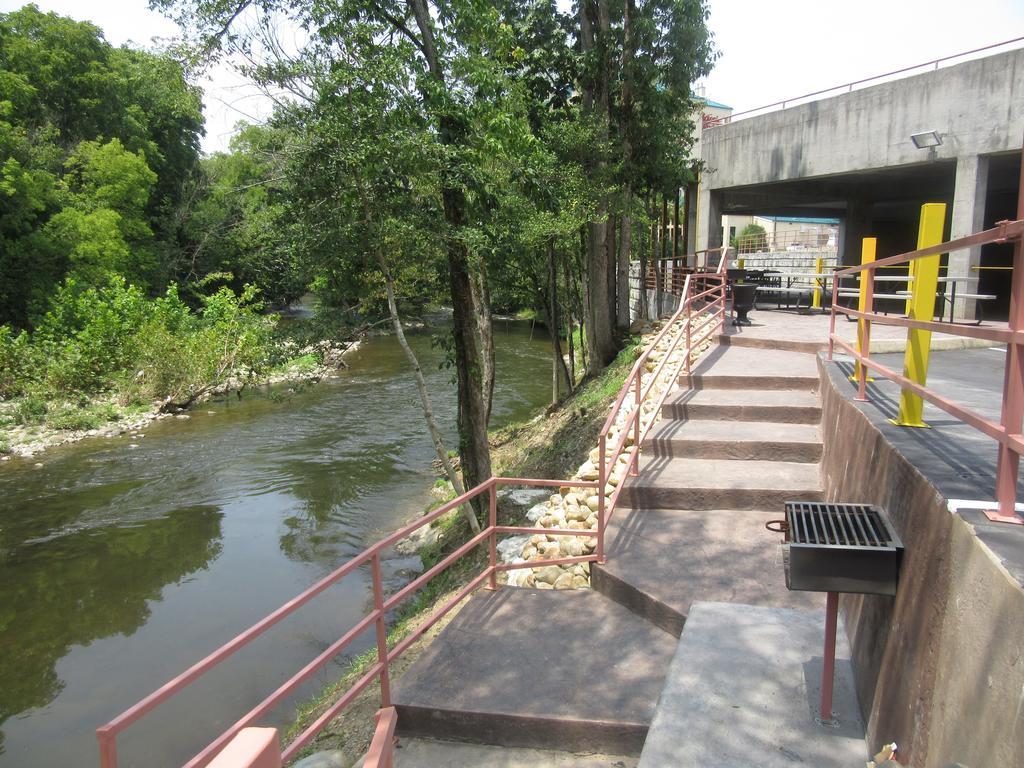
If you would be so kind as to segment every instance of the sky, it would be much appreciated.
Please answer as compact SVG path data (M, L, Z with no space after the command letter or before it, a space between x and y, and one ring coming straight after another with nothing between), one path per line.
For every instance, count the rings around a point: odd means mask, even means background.
M721 54L712 73L700 83L707 97L741 111L1024 35L1024 0L857 0L710 0L710 26ZM177 32L176 25L148 8L146 0L34 0L41 9L93 22L103 30L109 43L150 46L154 38L172 38ZM211 71L203 85L207 133L202 146L208 153L226 148L238 120L259 121L271 114L270 102L226 65ZM24 4L19 0L0 0L0 12L12 11ZM568 0L559 0L559 7L569 6Z

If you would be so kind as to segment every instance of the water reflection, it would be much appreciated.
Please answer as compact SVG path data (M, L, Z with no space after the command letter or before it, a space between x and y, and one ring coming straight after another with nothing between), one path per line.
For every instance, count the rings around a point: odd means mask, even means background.
M71 529L66 533L11 545L4 530L4 570L18 575L0 583L0 723L17 713L49 704L63 687L54 667L73 645L84 645L116 633L131 635L151 617L150 601L158 599L163 588L208 565L220 552L221 512L213 505L179 508L158 519L140 520L129 526Z

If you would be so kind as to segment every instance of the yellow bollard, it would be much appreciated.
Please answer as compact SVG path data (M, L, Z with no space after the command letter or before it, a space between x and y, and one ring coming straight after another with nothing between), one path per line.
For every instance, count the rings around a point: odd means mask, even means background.
M941 256L937 254L915 260L914 264L909 313L910 319L929 322L933 320ZM919 329L908 329L903 376L922 386L926 384L929 361L931 331ZM943 239L946 205L941 202L922 205L917 248L921 249L941 243ZM925 428L929 427L923 420L923 398L907 390L902 390L901 395L899 417L891 422L898 425Z
M745 267L745 259L739 257L738 262L738 268L740 269L744 269Z
M862 238L862 252L861 265L876 261L877 238ZM859 287L858 311L863 312L867 311L868 286L867 271L862 271L858 273ZM858 319L857 328L857 349L860 354L866 354L869 350L864 349L863 340L866 322L862 319ZM861 363L856 361L854 374L848 378L852 381L859 381ZM873 377L867 376L867 381L874 381Z
M823 277L815 277L815 288L813 292L812 308L816 309L820 309L822 305L822 297ZM815 262L815 273L819 276L823 274L824 264L823 258L818 257Z

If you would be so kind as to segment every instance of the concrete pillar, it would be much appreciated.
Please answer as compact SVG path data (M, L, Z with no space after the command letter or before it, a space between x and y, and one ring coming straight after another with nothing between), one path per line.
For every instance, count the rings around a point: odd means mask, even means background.
M709 189L701 184L698 195L698 212L697 231L698 249L705 249L716 248L722 245L722 193L716 190Z
M980 231L984 228L985 205L988 181L989 158L976 155L970 155L957 158L955 185L952 210L951 239L956 239ZM979 272L971 267L980 266L981 247L952 251L948 257L947 276L952 277L979 278ZM976 301L956 299L955 315L957 319L974 320L976 311ZM978 282L974 280L967 282L958 282L957 293L977 293Z
M684 253L689 254L693 253L697 247L697 210L696 201L698 193L698 186L696 182L689 182L686 187L686 191L684 201L684 213L685 223L684 232L685 236Z
M849 266L860 264L861 258L862 238L871 236L870 228L869 205L861 198L852 198L847 201L846 215L841 221L839 229L838 252L840 264Z

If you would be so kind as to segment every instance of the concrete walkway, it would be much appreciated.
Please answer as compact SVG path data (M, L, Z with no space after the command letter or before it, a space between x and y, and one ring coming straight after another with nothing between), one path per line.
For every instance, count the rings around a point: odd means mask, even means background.
M561 750L558 765L585 766L571 754L581 749L634 757L644 748L644 766L776 765L775 757L805 756L821 768L855 765L866 757L856 703L843 702L842 749L833 729L816 725L809 701L814 695L813 669L820 669L824 627L824 595L789 592L785 586L779 535L764 530L764 522L781 517L787 499L821 499L819 373L810 345L749 342L717 346L695 369L687 387L664 403L663 419L645 443L639 478L629 478L608 531L608 563L591 568L593 590L563 591L510 588L478 593L395 685L400 735ZM729 725L722 717L752 701L742 729L730 730L736 755L749 748L751 763L724 762L713 735ZM710 692L704 706L679 708L674 703L699 691ZM694 605L734 604L735 610L700 608L700 622L690 616ZM456 764L439 757L407 764L425 767ZM658 746L643 747L653 723ZM756 757L766 743L774 750L771 760ZM787 647L784 653L769 652L778 642ZM482 757L478 765L505 765ZM808 676L797 685L795 668ZM756 702L746 695L759 690Z

